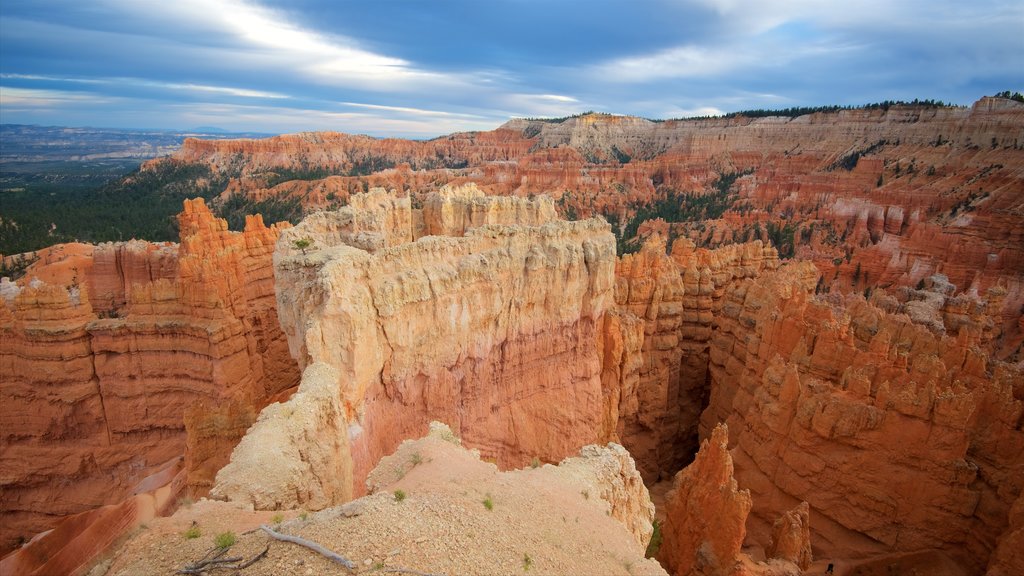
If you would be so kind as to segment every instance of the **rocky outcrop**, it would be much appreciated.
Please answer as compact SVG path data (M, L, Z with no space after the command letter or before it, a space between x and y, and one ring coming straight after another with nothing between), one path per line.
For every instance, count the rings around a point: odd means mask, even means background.
M229 463L220 470L211 497L247 503L258 509L267 510L307 508L317 510L351 499L353 492L352 456L349 441L349 429L337 385L339 378L337 370L319 361L305 368L299 389L287 402L272 404L262 411L256 423L235 448Z
M450 422L466 442L503 466L522 465L534 458L556 461L586 444L610 439L599 437L606 409L602 378L601 338L605 312L613 303L614 240L603 221L543 222L553 214L545 200L532 204L455 192L429 201L437 210L413 211L408 198L394 198L377 191L353 198L352 206L312 218L283 233L275 256L280 318L293 354L303 368L323 363L332 367L337 375L327 416L313 425L345 431L327 467L352 468L352 481L338 492L324 475L317 478L327 499L338 503L361 493L364 479L373 465L403 439L422 433L431 418ZM294 491L271 472L253 480L233 465L219 473L215 493L258 502L284 502ZM424 230L449 230L458 237L428 236L411 243L412 223L423 217ZM233 463L257 460L258 442L243 441L232 456ZM274 426L265 414L248 435L253 437ZM315 249L295 247L298 239L308 239Z
M215 219L201 200L187 203L179 220L182 245L152 245L144 242L56 247L47 250L0 304L0 421L3 431L0 464L4 468L2 537L4 549L54 524L61 517L122 500L131 486L165 462L188 451L185 462L190 492L203 494L241 436L270 397L294 385L299 377L276 318L271 252L281 227L266 228L258 217L249 219L245 233L229 232L223 220Z
M843 557L924 550L967 551L966 565L984 566L997 540L1007 529L1007 511L1020 493L1024 446L1021 425L1021 375L1018 369L989 359L979 350L980 332L964 326L955 338L940 335L902 315L888 314L855 296L845 300L812 296L818 272L810 263L790 264L753 282L741 282L728 290L716 321L710 352L711 399L702 417L702 430L709 432L716 421L729 422L733 435L737 479L754 494L751 539L767 544L773 518L801 500L809 502L816 520L812 529L815 544L826 557Z
M666 519L663 529L665 541L660 558L671 573L679 575L698 574L730 574L734 565L738 562L746 533L746 518L752 506L750 491L739 489L733 474L733 463L727 447L728 431L725 426L717 426L709 440L703 442L694 462L678 473L673 482L673 487L666 498Z
M606 504L608 515L620 521L629 531L639 546L645 548L651 540L655 510L646 487L629 453L620 445L610 443L606 446L589 445L582 448L578 456L564 459L554 470L564 481L578 488L580 493L594 496Z
M189 139L172 161L201 163L238 177L224 194L244 194L255 200L284 195L300 199L310 209L335 206L354 194L378 185L423 200L440 185L473 182L488 193L506 196L551 195L566 218L606 215L631 233L650 233L641 221L636 229L626 225L643 206L676 222L664 222L662 233L688 238L702 248L759 240L776 244L784 256L812 260L823 273L823 288L860 293L876 286L914 286L922 279L941 272L963 291L1003 290L993 348L1000 358L1019 359L1023 335L1018 322L1024 299L1024 249L1018 193L1024 141L1024 105L1007 99L983 98L970 108L896 105L785 117L653 121L605 114L590 114L553 121L513 120L495 131L452 135L427 142L376 139L332 133L303 134L256 140L203 142ZM716 187L738 173L747 174L726 191Z
M809 566L811 559L806 502L780 519L776 524L777 537L769 551L769 563L755 562L742 550L746 533L746 523L752 504L750 492L739 488L734 475L733 461L727 446L729 433L726 425L717 425L709 439L704 441L693 462L676 475L671 491L666 496L665 521L662 530L665 541L658 556L670 573L678 576L697 575L796 575Z
M304 133L278 136L265 139L213 140L185 139L180 150L169 159L159 159L148 162L143 169L162 162L204 163L219 172L238 172L249 175L276 171L295 172L332 170L335 174L350 175L366 174L405 163L416 169L427 169L463 166L472 163L513 160L525 154L533 142L516 131L500 129L489 132L457 134L424 142L398 139L378 139L367 136L356 136L332 132Z
M500 197L488 196L474 184L470 183L462 186L445 186L426 200L422 214L423 226L422 233L415 234L416 238L423 235L446 236L464 236L467 231L490 224L499 224L512 223L522 226L540 226L558 219L553 203L550 198L541 196L535 200L512 197Z
M791 562L805 572L810 566L813 558L810 539L809 505L805 502L801 502L797 507L783 514L774 524L772 530L772 537L766 552L767 558L775 558Z
M529 466L520 470L501 471L492 463L481 460L479 452L465 448L449 426L433 421L425 437L404 440L391 455L383 457L367 478L370 495L317 512L255 512L239 504L203 500L168 517L151 522L148 529L130 540L107 564L109 574L170 574L208 552L213 535L230 530L239 537L229 554L250 559L266 549L265 556L244 571L260 576L298 570L315 574L337 572L338 564L298 546L276 543L256 527L263 522L284 533L312 541L353 561L362 570L484 576L499 573L603 574L621 576L665 576L665 572L655 560L644 558L654 508L628 454L618 445L590 445L558 465ZM189 529L200 533L195 540L181 537Z

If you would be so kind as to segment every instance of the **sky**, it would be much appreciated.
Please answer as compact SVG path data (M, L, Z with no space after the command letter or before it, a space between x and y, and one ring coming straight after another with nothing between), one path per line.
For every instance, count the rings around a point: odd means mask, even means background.
M710 115L747 109L824 105L855 105L886 100L934 99L965 105L1002 90L1024 90L1024 0L355 0L0 0L0 123L190 130L201 127L268 133L329 130L391 137L428 138L458 131L493 129L512 117L559 117L589 110L656 118Z

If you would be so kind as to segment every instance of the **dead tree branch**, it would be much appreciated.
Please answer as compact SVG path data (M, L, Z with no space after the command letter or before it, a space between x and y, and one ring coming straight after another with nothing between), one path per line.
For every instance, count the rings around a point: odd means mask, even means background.
M355 564L342 556L314 542L298 537L280 533L275 531L266 525L259 527L272 538L281 541L293 543L308 548L345 567L350 570L355 570Z

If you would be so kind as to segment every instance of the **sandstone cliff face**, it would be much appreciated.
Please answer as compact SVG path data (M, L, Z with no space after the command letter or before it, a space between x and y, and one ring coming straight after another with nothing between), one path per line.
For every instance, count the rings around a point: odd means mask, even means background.
M536 457L546 461L558 460L586 444L609 439L598 436L606 409L602 380L601 338L605 312L613 303L614 240L603 221L545 222L554 215L550 203L480 197L476 192L452 193L431 199L421 216L412 210L408 198L394 199L379 191L353 198L353 205L333 213L322 213L283 233L275 256L279 315L292 352L302 368L324 362L338 372L334 391L340 412L313 426L334 426L346 431L349 453L343 447L332 453L328 467L353 470L352 482L332 498L335 503L362 493L363 482L372 466L403 439L420 434L431 418L449 422L467 442L503 466L521 465ZM229 495L220 486L236 486L253 494L232 496L261 502L277 501L254 494L285 494L290 490L271 474L239 482L234 464L218 475L216 494ZM425 230L440 230L462 235L455 237L426 236L413 243L412 223L422 217ZM256 444L242 443L231 458L234 463L255 460ZM274 425L262 418L248 435L252 436ZM295 248L294 240L308 238L316 249Z
M778 266L777 252L758 241L711 250L697 249L685 240L674 243L672 256L666 255L664 242L654 237L638 253L622 256L616 268L616 300L618 317L630 319L608 327L608 333L627 331L631 323L641 322L643 327L638 344L632 344L631 360L622 359L623 352L606 354L610 372L615 374L621 394L618 416L618 435L637 460L638 468L650 482L673 474L684 465L697 449L697 423L707 401L708 385L707 378L708 350L713 318L719 311L721 301L727 287L743 279L753 278ZM635 375L613 368L624 364L637 366ZM636 342L636 337L616 335L610 341Z
M901 315L889 314L859 299L816 298L811 294L818 276L812 263L791 264L754 282L742 282L728 290L716 321L710 349L711 398L701 422L705 434L719 421L728 422L734 435L737 478L754 496L752 538L767 543L772 519L801 500L809 502L816 520L812 528L815 544L826 557L847 557L896 551L944 550L969 566L984 566L998 538L1007 530L1007 512L1020 493L1024 448L1021 414L1022 378L1019 369L988 359L979 347L980 330L962 329L955 338L939 335Z
M422 233L415 233L416 238L423 235L444 236L464 236L467 231L490 224L501 224L512 223L522 226L540 226L558 219L552 200L543 196L533 200L511 197L500 197L488 196L473 183L462 186L454 187L447 186L440 189L437 194L430 196L425 203L422 214L423 224Z
M187 138L178 152L172 157L174 161L207 164L216 171L236 171L247 175L282 169L301 171L311 169L332 169L339 173L365 174L403 163L422 169L457 166L481 162L514 160L527 152L533 142L516 131L499 129L491 132L456 134L424 142L395 139L377 139L366 136L355 136L332 132L303 133L256 140L202 140ZM157 158L146 165L167 161Z
M180 458L172 461L162 469L142 480L123 501L93 509L66 517L52 530L39 534L24 546L0 559L0 573L33 575L66 574L80 575L89 573L96 558L112 552L120 541L139 529L144 524L173 511L178 497L184 488L186 475Z
M185 465L190 491L203 493L235 443L270 396L295 384L298 374L276 319L271 251L280 229L265 227L258 218L251 219L244 234L228 232L223 220L215 220L201 200L187 203L180 219L181 247L140 242L49 249L0 305L0 379L3 483L2 534L4 549L54 524L61 517L122 500L132 485L162 464L185 453L187 427L194 431Z

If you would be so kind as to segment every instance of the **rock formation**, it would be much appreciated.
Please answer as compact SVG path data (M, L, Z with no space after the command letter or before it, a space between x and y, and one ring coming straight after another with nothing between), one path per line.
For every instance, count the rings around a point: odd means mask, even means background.
M810 541L809 505L805 502L801 502L796 508L783 514L773 525L771 542L766 551L766 557L789 561L805 571L809 568L812 560L812 551Z
M271 252L281 227L266 228L258 217L249 220L245 233L229 233L223 220L214 219L202 201L188 202L179 220L182 245L154 245L137 241L96 246L73 245L48 249L0 304L0 379L3 483L2 526L3 550L55 523L61 517L122 500L131 486L166 462L186 453L186 427L193 431L185 464L190 492L203 494L237 441L269 398L296 383L298 375L276 317Z
M292 135L263 140L187 142L171 162L201 163L236 178L225 192L261 199L280 194L298 198L310 209L336 205L374 185L392 188L422 200L441 184L474 182L489 194L526 196L546 193L555 198L561 214L573 217L608 216L623 233L642 207L660 206L670 219L661 232L688 238L703 248L758 239L776 244L785 258L794 255L816 262L827 289L862 292L879 285L915 286L921 279L940 272L963 291L1003 290L994 350L1003 358L1019 358L1023 335L1017 323L1024 300L1024 248L1018 191L1024 182L1018 169L1024 149L1024 105L1004 98L983 98L969 108L898 105L787 117L652 121L597 113L554 121L512 120L496 131L453 135L423 143L329 133ZM717 190L717 182L744 173L728 190ZM681 197L686 209L674 210ZM699 201L719 209L700 208Z
M551 122L515 120L497 130L415 142L326 133L237 141L189 141L169 162L204 164L231 182L221 196L297 197L312 214L294 228L267 227L253 217L242 234L229 233L201 201L186 203L180 244L65 245L43 250L25 278L0 284L0 363L4 547L62 515L123 501L131 484L184 451L188 490L212 495L263 509L326 509L370 491L400 487L423 470L402 440L423 435L431 419L447 421L461 440L504 469L533 463L627 527L632 545L643 545L651 528L642 477L650 483L675 475L704 443L693 464L678 474L667 505L664 552L675 574L787 574L809 569L812 554L866 572L888 566L1004 575L1020 572L1021 494L1024 489L1024 314L1024 231L1021 215L1024 105L987 97L970 108L899 105L798 116L664 121L591 114ZM75 480L53 501L58 479ZM615 257L616 244L636 253Z
M265 444L243 440L218 478L214 494L251 501L260 506L319 506L340 502L361 493L363 481L373 465L403 439L421 433L430 419L446 419L469 444L504 466L522 465L534 458L555 461L589 443L609 440L599 436L606 400L602 387L601 341L605 310L613 304L614 240L603 221L555 222L550 202L484 197L477 191L448 191L430 200L422 213L412 210L408 198L395 198L381 191L353 197L353 205L333 213L321 213L282 234L275 259L280 319L293 354L305 372L297 397L279 409L282 415L315 410L320 416L303 420L298 437L329 437L338 444L311 461L300 452L281 448L298 460L280 459L281 468L324 467L305 480L322 486L300 491L273 472L251 477ZM288 445L290 436L272 432L277 417L264 413L249 434ZM424 230L445 231L458 236L428 236L412 242L420 218ZM336 372L332 392L319 384L325 372L324 363ZM325 472L352 469L351 481ZM308 239L315 249L295 247L299 239ZM324 499L304 502L305 494L325 494ZM318 407L304 409L307 397Z
M659 557L670 573L678 576L699 575L713 576L738 575L771 575L798 574L809 567L811 556L808 526L808 507L804 502L795 510L784 515L776 524L776 538L767 555L772 559L769 563L756 563L742 551L746 533L746 523L752 504L750 491L739 489L734 474L733 461L727 446L729 433L726 425L719 425L713 430L711 437L703 442L693 462L675 476L672 489L666 497L665 523L663 527L664 543Z
M42 533L20 548L0 559L0 574L28 574L44 576L50 574L87 574L96 558L112 552L121 541L150 521L173 511L185 484L186 475L179 458L140 482L123 501L65 517L54 529Z
M752 505L749 491L739 490L733 474L733 463L727 447L728 429L719 425L710 438L703 443L693 463L677 474L667 498L663 532L666 544L663 548L662 559L670 572L677 575L698 574L729 574L739 559L746 532L745 522Z
M776 252L759 241L712 250L698 249L684 240L675 243L671 256L666 255L664 241L653 236L638 253L622 256L616 268L616 318L629 318L609 327L608 332L620 331L638 322L642 324L642 335L628 339L632 344L631 359L623 360L619 354L606 355L606 361L614 367L628 361L639 365L634 375L615 373L622 391L618 416L618 434L636 460L639 468L649 482L670 476L680 469L697 448L697 422L706 404L708 353L712 319L718 313L725 288L742 279L756 277L762 272L779 266Z
M962 328L956 337L938 335L904 315L886 313L856 296L845 300L812 296L818 272L810 262L786 266L757 280L738 283L727 292L715 325L710 352L711 397L701 423L704 434L718 421L728 422L734 434L737 479L753 493L753 539L767 544L772 518L805 499L814 514L813 540L824 556L839 558L907 551L931 551L953 557L964 566L984 566L998 539L1007 532L1008 512L1023 487L1019 471L1024 469L1024 436L1022 430L1022 377L1019 369L990 359L979 349L980 330Z

